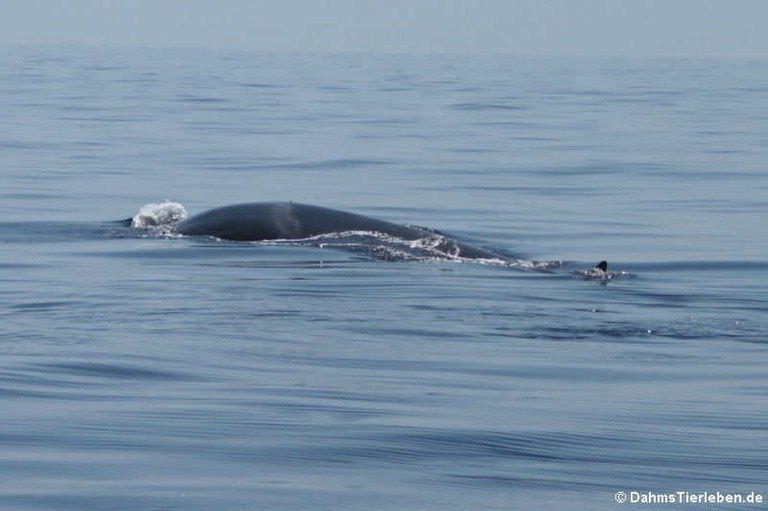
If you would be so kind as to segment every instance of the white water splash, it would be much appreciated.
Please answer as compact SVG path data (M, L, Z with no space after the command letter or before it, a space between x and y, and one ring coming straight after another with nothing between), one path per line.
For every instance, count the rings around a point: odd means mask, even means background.
M563 266L563 261L532 261L500 257L496 258L471 258L461 256L460 249L455 241L440 234L431 235L415 240L407 240L376 231L344 231L336 233L330 233L301 239L260 241L255 243L271 245L317 246L323 248L335 248L365 253L379 260L394 261L445 262L468 263L508 267L528 270L549 271Z
M186 210L182 204L175 202L165 201L161 203L144 205L132 219L131 225L133 228L159 230L169 230L178 223L187 218L188 215Z
M449 239L442 235L436 234L412 241L408 243L412 249L422 251L433 254L438 254L442 257L449 259L463 259L460 255L460 249L457 243L453 240Z

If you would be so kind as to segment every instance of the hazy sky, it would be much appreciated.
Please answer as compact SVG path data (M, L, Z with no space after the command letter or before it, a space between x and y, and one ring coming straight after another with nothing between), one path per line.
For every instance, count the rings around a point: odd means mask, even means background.
M740 57L768 57L768 0L217 0L0 0L0 44L66 44L89 45L236 48L263 51L383 52L396 53L497 53L531 55L727 56Z

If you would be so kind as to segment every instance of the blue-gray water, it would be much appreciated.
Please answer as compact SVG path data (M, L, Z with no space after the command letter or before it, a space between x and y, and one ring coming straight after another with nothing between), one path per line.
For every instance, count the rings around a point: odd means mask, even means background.
M763 61L539 59L505 57L269 55L195 51L15 47L0 49L0 506L17 510L320 510L617 509L615 491L756 491L768 499L768 278L766 212L768 208L768 63ZM551 273L457 262L386 262L359 252L307 246L277 246L136 235L107 222L133 216L143 204L167 199L179 201L192 213L234 202L284 200L312 203L440 229L474 244L501 249L525 260L567 261ZM602 284L572 274L603 259L633 275Z

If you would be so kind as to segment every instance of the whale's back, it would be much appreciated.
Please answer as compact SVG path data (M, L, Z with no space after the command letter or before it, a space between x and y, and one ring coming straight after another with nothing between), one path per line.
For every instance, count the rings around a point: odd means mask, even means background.
M324 234L348 231L365 231L385 233L405 239L417 239L424 236L426 231L343 211L303 204L287 203L245 203L216 208L194 216L179 223L176 229L180 234L191 235L206 235L228 240L251 241L282 239L301 239Z

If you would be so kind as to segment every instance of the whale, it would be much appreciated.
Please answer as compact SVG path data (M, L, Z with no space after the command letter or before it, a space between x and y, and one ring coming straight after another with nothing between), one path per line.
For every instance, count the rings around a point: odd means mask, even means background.
M492 264L545 271L562 266L564 261L525 261L505 253L463 243L431 228L396 223L346 211L313 205L290 202L258 202L235 204L213 209L188 217L186 210L180 203L166 201L160 204L147 204L134 216L117 222L127 227L154 231L160 234L176 234L184 236L201 236L240 242L276 242L298 240L322 246L334 241L349 235L378 238L381 243L406 243L419 254L426 254L437 259L460 260L481 260ZM572 272L589 280L607 281L620 276L633 276L628 272L608 272L608 261L601 261L591 269ZM376 249L380 247L374 242L371 248Z
M407 241L413 241L428 238L439 238L440 245L453 257L473 259L509 259L507 257L489 250L469 245L445 236L441 233L427 228L399 224L337 209L290 202L256 202L230 205L209 210L180 221L175 227L175 233L188 236L210 236L224 240L245 241L295 240L352 231L372 232L387 235Z

